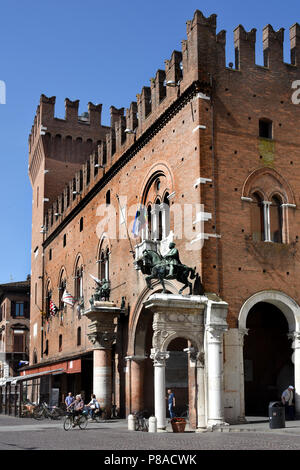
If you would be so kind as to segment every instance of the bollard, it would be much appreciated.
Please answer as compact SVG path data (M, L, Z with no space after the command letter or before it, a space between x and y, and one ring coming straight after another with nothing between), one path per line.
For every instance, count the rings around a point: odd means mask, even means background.
M149 427L148 432L157 432L157 418L155 416L151 416L149 419Z
M128 430L131 431L135 431L136 429L136 417L134 415L130 414L129 416L128 414Z

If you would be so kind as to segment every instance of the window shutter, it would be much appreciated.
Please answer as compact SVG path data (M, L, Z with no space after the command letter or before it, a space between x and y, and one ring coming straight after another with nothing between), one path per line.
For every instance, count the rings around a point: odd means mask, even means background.
M15 301L11 301L11 316L15 316L16 312L16 305Z

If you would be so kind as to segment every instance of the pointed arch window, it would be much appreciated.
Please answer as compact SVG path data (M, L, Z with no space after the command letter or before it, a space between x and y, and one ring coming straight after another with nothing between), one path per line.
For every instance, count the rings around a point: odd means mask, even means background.
M75 290L74 288L75 299L78 300L82 298L83 298L83 267L82 263L81 258L79 258L76 264L75 273L75 280L74 278L75 284Z
M104 279L109 280L109 260L110 254L109 247L104 247L100 249L98 264L99 262L98 273L99 279L102 280Z
M59 284L59 309L62 310L64 309L64 304L62 300L62 297L64 292L66 288L66 275L64 270L63 270L60 277Z

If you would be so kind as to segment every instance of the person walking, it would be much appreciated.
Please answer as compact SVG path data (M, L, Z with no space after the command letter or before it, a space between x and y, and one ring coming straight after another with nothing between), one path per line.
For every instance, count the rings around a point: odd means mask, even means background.
M173 390L169 389L167 390L168 396L167 395L168 404L168 408L170 416L171 419L175 417L175 410L174 412L175 404L175 394L171 391Z
M293 420L294 418L294 409L293 402L294 394L293 392L294 388L291 384L287 389L282 392L281 399L282 403L285 407L285 412L287 421L288 420Z
M65 404L67 408L69 407L74 400L74 395L73 397L72 392L69 392L65 399Z

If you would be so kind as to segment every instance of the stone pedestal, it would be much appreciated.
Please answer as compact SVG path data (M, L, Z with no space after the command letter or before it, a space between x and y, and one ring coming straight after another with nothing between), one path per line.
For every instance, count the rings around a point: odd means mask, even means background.
M93 345L93 392L98 400L102 409L110 416L112 404L112 384L111 361L111 348L114 341L116 339L114 319L119 315L120 311L113 302L103 301L96 301L84 313L91 321L88 327L88 337Z

